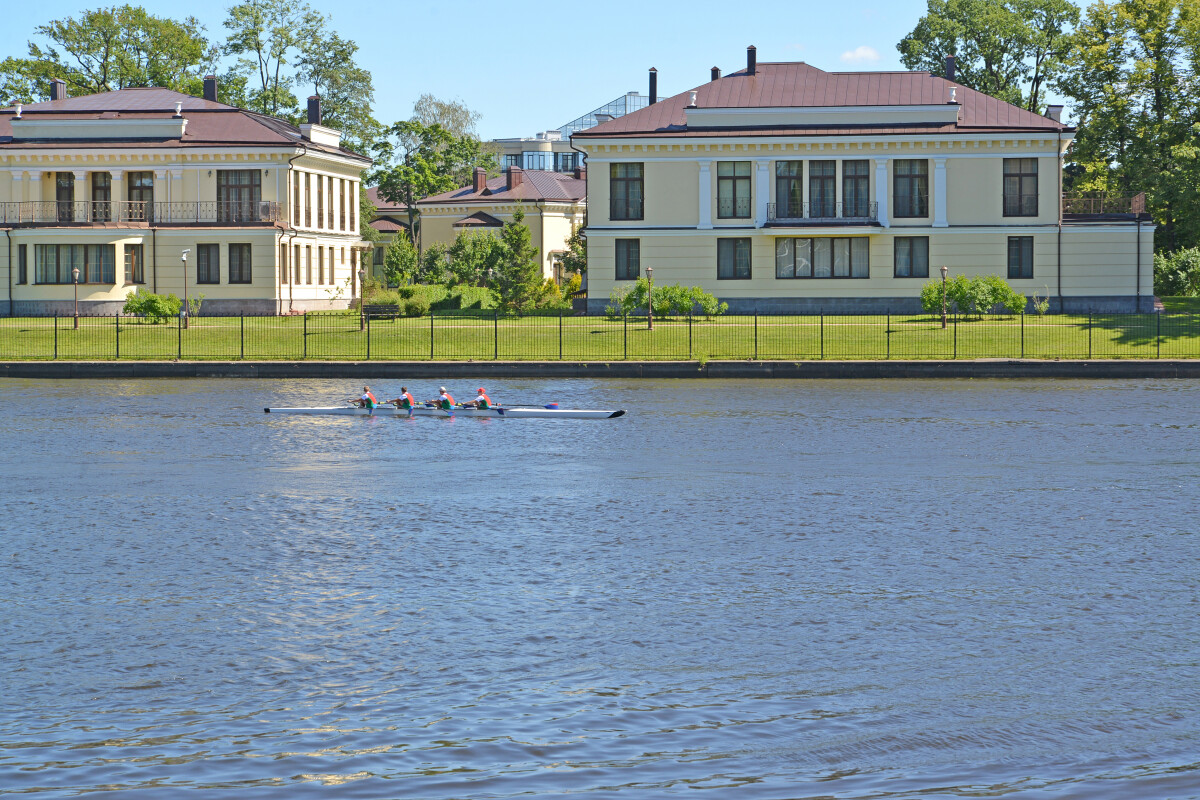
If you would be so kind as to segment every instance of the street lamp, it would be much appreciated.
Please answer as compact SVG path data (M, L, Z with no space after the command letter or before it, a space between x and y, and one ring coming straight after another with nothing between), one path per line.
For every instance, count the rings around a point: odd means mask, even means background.
M652 275L653 271L652 267L647 267L647 302L648 324L648 330L653 330L652 305Z
M80 271L77 267L72 269L74 292L74 329L78 330L79 326L78 299L78 282Z
M941 266L942 282L942 305L941 326L943 330L947 327L946 296L946 292L948 268L945 265Z
M184 291L183 304L180 312L183 318L183 328L189 327L188 308L188 295L187 260L190 249L186 248L182 250L181 257L183 272L183 287Z

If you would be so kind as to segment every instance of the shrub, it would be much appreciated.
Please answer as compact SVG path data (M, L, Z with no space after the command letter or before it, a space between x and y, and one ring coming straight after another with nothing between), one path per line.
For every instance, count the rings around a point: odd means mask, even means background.
M426 299L419 297L414 297L404 300L402 308L404 316L409 317L420 317L429 313L430 309L430 304Z
M605 307L605 314L607 318L611 320L619 318L623 315L625 306L625 299L632 289L628 286L614 286L610 293L609 302Z
M140 287L128 294L122 310L123 314L141 316L157 323L178 315L182 306L182 300L172 293L165 296L144 291Z
M1160 296L1181 296L1192 297L1200 295L1200 248L1189 248L1166 254L1156 253L1154 257L1154 292Z
M945 291L947 310L965 316L981 316L999 309L1009 314L1024 313L1027 303L1026 297L1012 289L1004 279L994 275L979 276L969 279L962 274L946 280ZM936 278L927 282L922 288L920 296L922 307L928 314L939 314L942 307L942 282Z
M682 316L693 315L699 310L706 317L722 314L728 310L728 304L720 301L714 296L698 286L688 287L677 284L669 285L655 286L653 290L653 313L658 316L678 315ZM627 314L643 313L646 309L649 286L645 278L639 278L631 288L621 297L621 310Z
M399 306L403 298L398 291L392 290L380 289L376 288L365 295L365 303L368 305L390 305Z
M416 290L415 286L407 285L399 287L396 291L400 298L406 300L414 297Z

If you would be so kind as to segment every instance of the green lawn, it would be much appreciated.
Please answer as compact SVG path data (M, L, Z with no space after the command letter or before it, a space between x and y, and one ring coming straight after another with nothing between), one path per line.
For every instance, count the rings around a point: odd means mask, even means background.
M361 330L355 314L325 313L286 317L198 317L184 330L176 320L156 325L136 318L82 317L77 331L71 318L0 318L0 360L139 360L367 360L663 360L760 359L787 360L838 359L1111 358L1200 358L1200 315L1185 313L1126 315L1036 315L953 321L943 330L938 319L927 316L729 316L710 319L656 319L650 331L644 317L610 320L603 317L555 316L506 317L441 315L371 322L368 330Z

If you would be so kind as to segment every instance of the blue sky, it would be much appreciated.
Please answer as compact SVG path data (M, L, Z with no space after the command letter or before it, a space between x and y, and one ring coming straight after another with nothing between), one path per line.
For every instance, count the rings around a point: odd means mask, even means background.
M744 66L746 45L756 45L759 61L805 61L825 70L901 70L895 46L925 11L925 0L886 0L843 4L766 0L737 3L701 1L648 3L617 0L543 6L463 1L451 3L403 0L387 3L345 0L336 4L314 3L314 7L331 16L334 28L360 45L360 62L374 74L377 119L389 123L409 116L414 100L423 93L461 100L482 114L479 134L484 138L523 136L559 126L629 91L646 92L648 67L659 69L659 96L669 96L707 81L712 65L727 73ZM9 3L0 35L0 56L22 55L35 26L105 4L45 0L39 3ZM223 38L226 2L190 6L214 39ZM185 17L180 3L148 0L142 4L155 15Z

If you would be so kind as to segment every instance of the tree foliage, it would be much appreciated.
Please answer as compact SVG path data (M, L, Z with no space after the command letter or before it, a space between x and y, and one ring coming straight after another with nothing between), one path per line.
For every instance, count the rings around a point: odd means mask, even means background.
M587 269L587 242L583 235L582 226L574 226L571 234L567 241L567 250L561 257L560 262L565 273L585 274Z
M394 236L384 253L384 272L388 285L395 285L404 286L418 278L420 261L417 251L406 231L399 231Z
M1004 279L994 275L986 275L969 278L961 274L947 280L944 287L941 280L935 279L928 281L922 288L920 297L923 309L929 314L937 314L941 312L944 292L948 311L966 316L982 316L989 313L1004 313L1015 315L1024 313L1028 303L1027 298L1013 289Z
M506 254L504 245L491 231L467 231L460 232L448 250L449 260L447 281L454 285L482 286L487 282L489 275L495 274Z
M532 245L532 237L529 227L524 224L524 211L518 207L510 221L504 224L500 238L504 252L491 283L501 307L519 311L527 310L536 304L542 282L541 268L538 259L538 249Z

